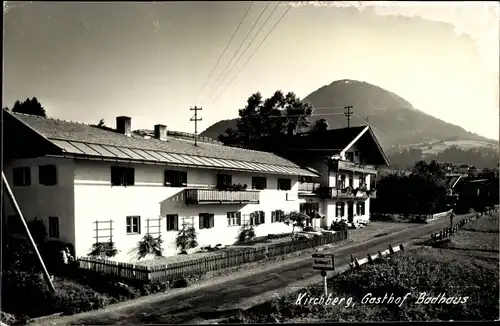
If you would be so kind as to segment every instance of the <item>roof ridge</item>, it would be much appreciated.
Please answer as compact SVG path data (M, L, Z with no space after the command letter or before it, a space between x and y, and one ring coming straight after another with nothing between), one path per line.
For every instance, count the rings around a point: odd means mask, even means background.
M22 115L32 117L40 118L48 120L59 121L76 124L83 125L85 125L93 127L94 125L90 123L88 123L77 121L67 120L54 117L37 115L36 114L32 114L20 112L15 112L11 111L9 112L18 115Z

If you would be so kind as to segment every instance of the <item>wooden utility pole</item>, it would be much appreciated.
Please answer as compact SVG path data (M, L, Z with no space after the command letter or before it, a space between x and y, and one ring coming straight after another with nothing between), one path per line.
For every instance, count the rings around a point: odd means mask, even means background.
M347 117L347 126L349 129L350 125L350 121L351 117L353 114L354 113L350 110L354 107L350 106L347 106L344 108L348 111L343 114Z
M4 172L2 170L2 182L3 186L2 189L2 196L4 187L7 191L8 195L14 208L16 211L24 227L33 248L40 262L43 272L44 277L50 288L55 293L55 288L41 256L38 250L37 246L32 237L26 222L19 207L5 176Z
M202 110L202 108L198 108L196 105L194 108L190 108L191 111L195 111L194 116L189 120L193 122L194 122L195 126L195 133L194 131L195 139L195 146L197 146L197 137L198 139L197 125L198 121L202 121L202 118L198 118L198 116L197 112Z

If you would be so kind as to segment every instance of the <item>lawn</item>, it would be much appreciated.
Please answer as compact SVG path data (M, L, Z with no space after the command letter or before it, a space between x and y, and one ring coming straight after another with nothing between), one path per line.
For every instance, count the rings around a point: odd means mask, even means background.
M467 230L462 230L443 248L417 247L387 258L374 265L364 265L360 270L352 270L329 280L332 297L346 298L342 304L332 305L296 304L300 294L320 298L323 292L322 284L302 289L285 297L254 307L224 321L221 323L253 323L346 322L390 321L475 320L495 320L499 315L498 213L494 215L486 215L466 226ZM362 299L369 293L376 298L392 294L396 298L411 293L402 304L366 302ZM437 298L434 303L419 303L425 291L425 298ZM438 301L444 297L449 300Z

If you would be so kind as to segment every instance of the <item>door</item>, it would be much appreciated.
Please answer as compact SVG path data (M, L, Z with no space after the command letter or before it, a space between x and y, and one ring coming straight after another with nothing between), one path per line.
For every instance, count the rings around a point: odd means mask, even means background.
M308 226L312 226L312 218L316 214L314 213L319 212L319 203L303 203L301 204L300 205L300 213L306 214L307 215L311 217L311 218L307 219L306 222L306 227Z
M352 202L348 202L348 213L347 211L348 217L348 222L352 223L353 222L354 212L354 202L350 201Z

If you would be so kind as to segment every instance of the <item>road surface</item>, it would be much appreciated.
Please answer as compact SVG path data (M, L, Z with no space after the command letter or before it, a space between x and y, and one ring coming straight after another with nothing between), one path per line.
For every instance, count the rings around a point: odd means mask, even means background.
M274 292L282 295L291 287L298 284L310 284L321 280L319 272L312 269L312 258L308 257L291 264L286 264L255 271L241 277L234 278L223 283L215 281L211 284L199 288L191 287L175 293L167 293L151 298L140 298L131 304L119 305L77 315L59 318L59 320L45 321L45 325L90 325L105 324L109 325L166 323L170 324L189 323L220 318L233 314L240 309L271 299ZM383 251L390 245L394 246L426 238L432 233L449 226L449 218L444 218L428 224L416 225L412 228L376 238L366 242L352 245L341 246L321 253L333 253L335 257L335 266L341 266L349 263L351 255L361 258L366 257L368 253L375 253L379 250ZM464 217L456 215L454 219L455 224Z

